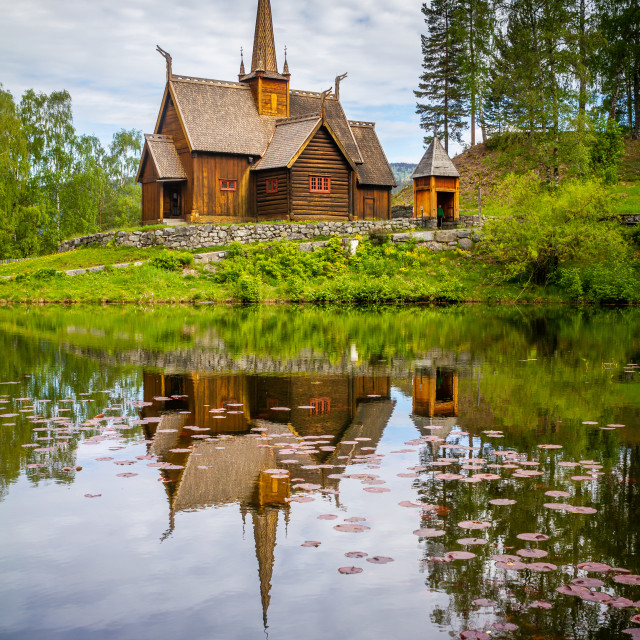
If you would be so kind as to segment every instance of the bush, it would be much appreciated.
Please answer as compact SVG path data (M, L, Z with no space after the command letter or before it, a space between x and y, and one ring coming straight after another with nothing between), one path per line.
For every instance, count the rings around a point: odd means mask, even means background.
M32 277L37 279L44 280L48 280L59 275L55 268L48 268L44 267L46 268L41 268L35 271L32 275Z
M501 184L502 200L497 206L501 215L488 221L483 228L484 241L479 248L489 259L503 265L508 279L531 280L539 284L546 284L557 278L559 269L572 263L584 265L616 260L623 261L630 259L629 246L619 225L614 222L607 206L606 195L600 183L592 181L583 182L569 181L551 190L530 174L522 177L510 176Z
M233 288L233 294L236 299L245 304L251 304L260 302L262 295L262 282L258 277L245 273L243 273L238 279Z
M150 265L156 268L171 271L177 271L183 267L193 264L193 255L186 252L177 253L166 250L153 257L149 262Z

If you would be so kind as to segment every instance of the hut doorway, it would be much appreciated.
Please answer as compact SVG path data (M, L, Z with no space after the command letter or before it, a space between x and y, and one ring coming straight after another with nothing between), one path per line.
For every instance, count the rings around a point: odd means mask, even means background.
M443 192L437 191L437 206L438 208L442 207L444 214L444 221L453 221L455 217L455 210L454 205L455 193L449 192Z

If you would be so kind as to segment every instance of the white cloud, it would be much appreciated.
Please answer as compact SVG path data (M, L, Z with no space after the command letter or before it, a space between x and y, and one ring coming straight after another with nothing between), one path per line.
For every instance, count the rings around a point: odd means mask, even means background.
M245 60L250 63L257 0L230 3L222 0L181 0L180 4L167 0L55 0L17 0L11 4L5 0L3 11L3 35L0 46L3 71L0 81L18 97L27 88L48 92L64 88L72 94L77 129L84 133L96 134L108 141L112 132L120 128L136 128L148 132L153 129L164 87L165 62L154 50L157 43L172 54L176 73L228 80L237 78L240 46L245 47ZM412 91L416 87L421 65L420 39L423 23L419 0L398 0L392 4L378 0L271 0L279 66L283 65L283 48L288 45L293 89L323 90L332 85L335 76L348 70L349 76L342 86L341 95L349 117L377 121L379 134L390 161L417 161L422 153L422 133L414 113L415 101Z

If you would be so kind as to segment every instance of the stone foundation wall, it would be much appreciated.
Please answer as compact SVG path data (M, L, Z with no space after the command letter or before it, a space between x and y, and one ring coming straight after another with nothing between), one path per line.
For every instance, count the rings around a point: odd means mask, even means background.
M109 232L80 237L60 243L58 253L86 246L104 246L111 243L117 246L128 246L141 248L155 246L164 246L170 249L179 249L184 250L223 246L235 241L244 243L277 241L281 239L314 241L321 237L367 235L374 231L386 233L401 233L423 228L419 219L397 219L389 221L370 221L328 222L297 224L278 223L274 224L239 225L198 225L169 227L149 231L119 232ZM438 231L437 234L453 232L456 237L441 236L444 240L435 239L434 231L425 232L418 230L415 235L418 241L441 244L457 243L458 239L467 239L472 236L468 228L455 228L448 231ZM471 227L482 226L467 218L479 218L476 216L461 216L460 226ZM422 237L423 233L431 234L428 239Z
M59 244L58 251L62 252L85 246L102 246L112 243L120 246L147 247L159 245L172 249L194 249L227 245L235 241L243 243L276 241L281 239L292 240L313 240L321 236L328 237L360 234L366 235L375 230L390 233L397 231L407 231L416 228L416 221L408 219L389 221L370 221L326 222L299 224L282 223L266 224L210 225L210 224L168 227L158 230L126 232L108 232L75 238Z

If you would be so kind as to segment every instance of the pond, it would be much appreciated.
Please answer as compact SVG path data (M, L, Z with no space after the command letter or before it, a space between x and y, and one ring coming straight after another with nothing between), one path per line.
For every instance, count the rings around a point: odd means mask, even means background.
M640 310L469 308L334 312L291 308L0 308L0 639L267 639L487 638L602 639L640 637Z

